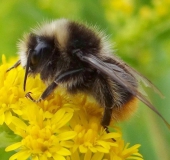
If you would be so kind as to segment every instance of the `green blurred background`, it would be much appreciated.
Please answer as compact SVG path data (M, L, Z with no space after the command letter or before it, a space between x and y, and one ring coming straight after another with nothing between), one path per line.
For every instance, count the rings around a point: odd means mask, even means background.
M1 1L0 2L0 55L5 54L8 58L17 56L17 49L16 44L19 38L22 38L23 33L28 32L39 23L43 22L45 20L50 20L63 17L99 26L100 29L104 30L106 34L110 35L110 40L114 45L117 53L120 57L147 77L162 91L166 98L162 99L149 90L149 94L154 104L164 116L170 122L170 64L170 0L71 0L73 1L65 0L28 0L30 1L15 0ZM132 145L138 143L142 145L140 151L144 157L145 160L170 160L170 132L159 117L144 105L141 102L138 110L130 120L118 124L122 127L124 139ZM4 152L4 148L2 148L0 152L0 159L8 159L10 155Z

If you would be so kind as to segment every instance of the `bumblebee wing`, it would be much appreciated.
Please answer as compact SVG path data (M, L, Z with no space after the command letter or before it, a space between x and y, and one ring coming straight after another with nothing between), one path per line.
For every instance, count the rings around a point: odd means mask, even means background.
M113 80L117 82L119 84L124 87L131 93L135 96L138 91L137 92L137 88L135 84L135 79L132 75L127 73L121 68L117 65L109 63L104 62L95 56L90 54L86 55L80 54L82 53L77 53L77 55L80 59L81 60L88 63L89 64L102 73L108 76ZM133 84L134 82L134 85L131 84Z
M132 68L126 64L125 67L126 68L130 71L129 72L135 76L139 83L142 82L146 87L150 87L162 98L164 98L164 96L156 86L144 76Z
M160 91L153 83L140 73L125 63L120 59L114 55L113 54L113 58L117 61L122 65L123 65L124 68L131 74L135 77L139 84L144 84L145 87L149 87L153 89L155 92L156 93L162 98L164 98L164 96Z
M170 125L159 112L146 97L146 96L139 91L137 86L132 84L136 81L135 76L138 75L133 69L130 73L130 74L125 71L125 70L121 68L117 65L109 63L104 62L92 54L84 55L82 53L78 52L77 55L80 59L81 60L89 64L99 71L100 72L109 77L113 80L117 82L119 84L124 87L131 93L141 101L145 104L159 116L165 123L170 130ZM145 80L149 85L150 83L152 84L150 81ZM144 78L140 75L139 73L139 77ZM127 69L131 69L130 67Z

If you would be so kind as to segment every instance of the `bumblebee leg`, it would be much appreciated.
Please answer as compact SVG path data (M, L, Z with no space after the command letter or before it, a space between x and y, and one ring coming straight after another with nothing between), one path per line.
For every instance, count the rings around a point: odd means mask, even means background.
M13 69L18 67L21 63L21 61L19 59L13 66L8 69L7 69L6 73L7 72Z
M95 85L92 86L93 95L97 101L98 102L99 102L102 107L103 105L104 112L103 110L103 115L101 121L101 127L102 125L106 132L107 133L109 133L109 131L108 127L110 124L112 116L113 107L115 103L115 101L113 93L113 86L111 84L110 80L106 79L108 78L99 73L95 81L94 82Z
M112 112L112 108L105 107L104 110L103 117L101 123L102 127L103 126L107 133L109 133L108 127L110 123L111 119Z
M110 133L108 129L108 127L110 123L112 114L112 108L109 108L105 107L104 110L103 117L101 123L101 124L105 130L107 132L105 133ZM115 143L116 140L113 138L112 139Z
M49 96L54 90L58 85L60 82L60 81L69 76L76 73L83 71L83 69L76 69L78 70L74 70L66 72L60 75L47 87L38 100L33 99L30 94L32 93L30 92L29 91L26 95L26 97L33 101L34 102L38 103L39 102L42 100L43 100Z
M53 82L47 87L38 100L36 100L33 98L32 97L30 94L32 93L30 92L26 93L25 97L29 99L34 102L39 103L37 102L41 102L41 100L42 100L49 96L52 92L58 85L58 82L57 84L55 80L54 82Z

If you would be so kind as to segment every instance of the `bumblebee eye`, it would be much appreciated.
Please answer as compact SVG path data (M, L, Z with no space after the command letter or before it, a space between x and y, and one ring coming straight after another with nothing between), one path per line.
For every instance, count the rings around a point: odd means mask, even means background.
M41 63L44 63L42 62L43 60L44 58L45 60L48 55L48 53L52 51L52 49L51 45L50 45L47 43L42 41L40 42L39 42L33 51L30 58L30 66L33 70L38 65Z
M31 64L34 65L38 64L40 57L40 53L34 51L31 56Z

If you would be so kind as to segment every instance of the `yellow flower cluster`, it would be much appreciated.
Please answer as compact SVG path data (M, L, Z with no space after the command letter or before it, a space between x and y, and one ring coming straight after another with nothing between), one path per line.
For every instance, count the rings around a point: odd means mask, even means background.
M16 142L6 147L5 151L15 151L17 152L10 157L10 160L25 160L29 159L36 160L121 160L130 159L143 160L142 155L138 152L139 144L129 147L129 144L124 144L120 129L114 127L112 132L107 134L101 126L100 123L103 109L95 103L95 100L91 97L80 93L76 95L69 95L62 87L58 87L52 95L51 95L45 100L39 103L35 103L26 98L24 94L29 91L33 93L32 95L35 99L42 93L46 86L41 81L38 76L34 78L28 78L27 91L23 92L23 84L24 70L20 67L19 67L8 72L5 71L13 64L6 62L4 55L2 58L3 63L0 67L0 125L6 125L13 133L15 135L21 137ZM114 138L117 141L113 141Z
M139 16L137 20L140 21L140 17L143 21L149 20L148 21L154 20L153 21L163 18L164 18L168 16L170 12L169 8L170 6L170 1L168 0L154 0L150 2L150 6L149 3L144 5L138 6L139 7L137 11L136 8L137 8L136 5L138 3L133 0L118 0L120 1L114 0L109 0L107 1L103 1L103 3L106 7L106 16L108 20L108 21L113 22L115 23L114 19L118 20L121 18L122 21L126 19L128 23L130 21L129 17L133 15L133 14L137 15L138 14ZM133 22L134 21L130 22L133 23Z

